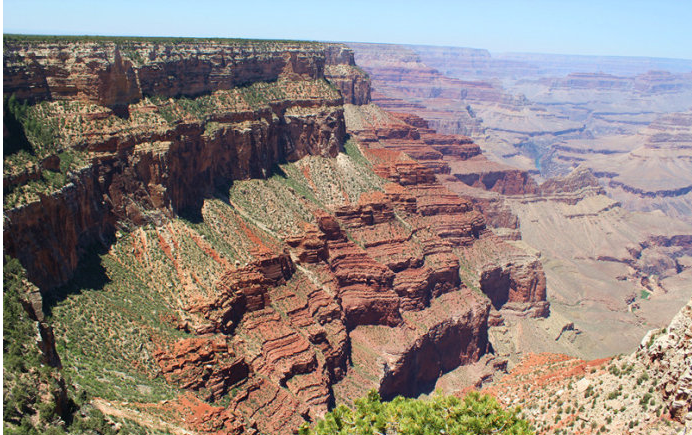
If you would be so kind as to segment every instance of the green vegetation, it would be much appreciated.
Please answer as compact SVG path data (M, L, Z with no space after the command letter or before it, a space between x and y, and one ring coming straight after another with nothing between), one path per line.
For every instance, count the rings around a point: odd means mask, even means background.
M31 111L31 106L25 101L21 101L13 94L9 96L4 96L4 108L15 120L22 124L25 134L31 141L34 146L40 150L50 148L54 145L55 129L55 125L48 123L37 117L35 111ZM4 150L4 154L9 151Z
M367 168L371 170L372 165L363 155L355 142L352 138L348 137L346 142L344 145L344 150L346 154L351 158L353 162L359 166Z
M38 194L47 194L63 187L68 181L68 174L85 163L85 153L69 147L65 147L59 118L52 115L53 106L65 107L65 102L55 103L44 102L30 106L26 101L21 101L12 95L3 97L5 110L4 121L9 134L7 144L3 149L4 173L5 180L4 191L4 208L8 209L37 199Z
M169 322L163 321L161 316L174 310L173 288L179 286L173 267L155 243L157 236L153 229L143 236L152 241L152 248L147 252L148 258L159 266L156 270L147 270L132 256L125 255L126 244L134 242L131 235L113 246L109 253L90 252L85 257L71 282L55 291L55 300L51 302L51 319L55 327L56 347L64 366L63 374L70 383L79 385L90 394L107 400L144 401L152 402L173 398L176 390L157 374L160 370L154 359L155 344L150 339L155 336L160 344L186 335Z
M648 404L652 397L652 393L648 392L644 394L644 395L640 400L640 406L641 404L643 408L646 408L647 404Z
M494 398L474 392L470 393L463 399L452 396L436 395L427 400L398 397L390 402L382 402L378 393L372 389L367 396L355 401L355 410L341 404L312 427L305 425L298 431L302 435L348 434L359 435L392 434L406 435L413 434L429 435L436 434L529 434L534 433L528 423L518 417L519 409L504 411Z
M89 396L84 390L78 390L73 387L67 388L59 370L44 364L36 339L36 322L30 318L22 303L32 285L27 281L25 271L16 259L5 257L3 272L3 410L3 433L10 435L26 435L78 433L94 433L108 435L116 433L102 413L88 404Z

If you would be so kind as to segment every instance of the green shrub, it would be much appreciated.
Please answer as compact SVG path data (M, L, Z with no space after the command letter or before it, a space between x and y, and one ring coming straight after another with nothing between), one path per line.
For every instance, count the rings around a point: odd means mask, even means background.
M470 393L463 399L452 396L436 395L427 400L398 397L390 402L382 402L378 393L372 389L366 397L356 400L354 409L341 405L326 415L324 419L317 422L312 428L306 424L298 431L302 435L350 434L358 435L393 434L490 434L532 434L533 430L526 421L518 418L519 409L505 411L494 398L474 392Z

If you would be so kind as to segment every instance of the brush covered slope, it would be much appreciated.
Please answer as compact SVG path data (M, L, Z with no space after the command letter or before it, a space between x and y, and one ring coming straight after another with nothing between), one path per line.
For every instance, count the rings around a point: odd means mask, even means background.
M650 331L644 338L635 353L599 360L585 361L564 355L546 353L529 355L508 375L485 391L500 398L505 405L522 406L525 411L525 417L535 425L539 433L617 433L662 434L687 433L692 427L692 351L690 346L692 335L692 299L666 327Z
M5 186L4 252L20 261L28 278L17 292L26 306L37 297L49 340L44 339L44 362L65 377L65 393L83 407L53 408L63 430L75 430L73 414L87 406L106 415L112 430L158 433L291 433L305 421L323 416L336 402L350 402L373 387L385 398L431 391L439 376L488 353L488 318L507 309L528 316L546 316L545 279L539 261L511 247L485 229L484 217L471 204L443 187L434 176L445 164L422 165L403 152L386 148L389 136L378 139L374 124L361 122L371 115L368 78L354 65L352 52L342 45L264 41L79 40L7 38L4 53L6 119ZM431 137L436 146L453 149L462 159L477 153L477 147L462 139ZM415 136L418 128L384 113L399 131L412 136L410 152L430 146ZM34 419L41 417L37 407L14 407ZM482 279L488 269L500 279ZM10 430L22 422L6 421Z

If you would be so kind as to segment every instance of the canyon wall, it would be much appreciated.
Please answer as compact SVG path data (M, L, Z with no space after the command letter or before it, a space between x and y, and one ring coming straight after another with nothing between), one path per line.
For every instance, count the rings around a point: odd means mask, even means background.
M309 154L335 156L341 148L345 133L341 94L318 82L325 79L325 66L344 69L335 82L349 90L347 97L353 101L368 102L370 88L362 84L367 78L353 67L353 55L344 47L315 44L245 43L170 44L133 41L122 49L114 43L30 43L7 42L4 53L4 93L28 101L75 102L97 104L101 108L89 116L95 120L127 115L123 129L86 124L85 130L68 136L64 148L73 147L86 151L86 167L72 174L65 187L6 211L4 226L6 252L20 259L31 279L44 290L63 283L70 278L85 247L94 242L105 243L113 234L116 221L130 221L137 225L153 220L158 213L169 215L185 210L198 210L204 197L217 187L239 179L266 177L276 163L300 158ZM293 95L249 103L258 106L216 103L212 111L201 119L184 118L172 123L148 125L147 113L160 113L175 103L167 102L155 108L146 97L195 97L257 82L289 82L306 89L296 89ZM79 114L55 110L45 122L62 122ZM7 168L5 179L5 191L24 180L11 174L14 168Z
M200 433L288 433L321 416L337 403L349 403L373 387L385 397L430 392L439 377L490 352L488 317L507 314L541 318L548 315L544 274L538 258L509 245L487 229L484 215L440 181L459 162L486 162L470 137L437 134L421 117L403 113L391 114L370 103L369 77L355 65L352 51L343 45L260 41L175 42L135 40L90 42L6 40L4 62L6 103L12 121L21 124L30 147L15 149L5 156L4 253L19 259L43 295L54 326L62 366L70 368L68 381L97 396L92 403L108 415L154 416L163 396L175 412L165 414L165 424ZM491 176L498 190L532 190L533 184L508 170ZM483 278L489 269L509 278L509 287ZM136 419L138 424L151 427L151 418ZM6 140L17 140L11 129L5 130Z
M156 95L163 97L195 96L259 82L271 82L281 78L298 79L320 79L331 74L324 70L332 68L339 73L338 87L351 90L344 93L346 101L365 103L369 97L369 85L365 76L356 69L352 53L343 46L304 42L246 41L230 41L216 40L188 42L157 42L156 38L140 40L133 38L119 43L108 41L70 43L65 41L41 42L9 39L3 57L4 76L3 81L5 94L32 101L47 100L82 100L108 107L124 106L139 101L142 97Z

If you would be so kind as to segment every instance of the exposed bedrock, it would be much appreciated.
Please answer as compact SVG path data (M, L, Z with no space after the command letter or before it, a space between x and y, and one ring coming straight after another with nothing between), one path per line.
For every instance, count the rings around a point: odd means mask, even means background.
M385 398L391 399L398 395L415 397L422 391L430 391L441 375L462 365L476 361L489 350L487 330L488 305L480 304L458 316L453 316L435 325L419 337L399 354L397 359L385 363L379 389L380 394Z
M527 172L519 169L502 168L485 170L479 168L478 172L453 173L455 177L467 185L502 194L515 195L519 194L534 193L537 187L535 183Z
M673 319L668 327L661 330L652 330L644 337L635 356L642 362L652 369L659 380L657 388L662 394L665 402L664 404L671 418L683 423L688 423L692 412L692 339L692 299Z
M422 393L431 392L437 379L443 374L464 364L475 362L490 349L488 341L487 324L490 305L467 288L442 295L432 300L429 307L419 311L411 311L405 314L406 328L390 328L383 326L359 326L351 332L353 370L334 388L338 395L355 396L375 387L383 397L390 399L397 395L415 397Z
M392 288L394 274L387 267L371 258L366 251L347 238L336 219L328 215L321 215L318 222L321 229L327 236L327 245L329 254L328 263L338 285L338 296L346 318L347 327L351 329L358 325L369 324L383 324L393 326L398 325L401 321L399 310L399 299Z
M228 185L234 180L268 177L277 162L297 160L307 155L336 156L344 142L345 132L342 103L338 95L310 94L310 79L324 78L324 64L338 66L342 60L352 67L352 53L343 47L277 45L259 51L243 45L203 45L192 55L193 46L176 45L174 49L155 44L137 43L128 51L148 60L138 67L125 60L115 45L27 43L14 43L6 46L4 58L5 94L14 93L22 98L79 100L110 106L136 102L143 95L183 95L191 96L253 82L281 79L307 83L305 92L296 100L284 100L247 111L221 107L203 122L186 118L164 127L96 131L82 137L80 147L88 151L91 165L70 175L70 183L58 191L42 196L36 201L5 212L4 239L7 253L20 259L32 281L45 291L70 279L86 247L96 242L106 246L119 220L138 225L183 211L197 214L203 198L220 186ZM132 92L133 83L140 87Z
M540 260L532 258L521 259L502 265L494 265L487 268L481 273L480 282L481 289L490 299L494 308L498 310L503 309L523 312L523 315L531 317L547 317L549 313L549 306L546 300L546 280Z
M33 101L58 99L86 101L113 108L136 102L144 96L179 97L193 97L203 94L262 81L269 82L284 77L292 80L330 78L333 74L336 86L343 90L347 102L361 104L369 102L369 82L366 75L355 67L352 51L342 45L313 43L245 42L178 42L174 44L131 40L119 44L112 42L31 42L9 41L4 54L4 93Z
M454 175L439 175L423 161L408 158L408 149L426 146L427 123L417 116L397 114L393 116L384 111L378 112L368 106L361 106L358 111L346 110L347 123L356 124L357 138L367 138L364 142L369 147L363 151L375 164L373 168L378 175L391 181L384 189L387 197L396 208L411 214L410 222L414 224L413 235L425 241L427 232L431 230L437 236L423 243L425 253L441 253L427 257L441 260L431 276L438 280L443 276L452 283L458 283L459 261L455 258L450 262L442 258L455 247L467 248L468 258L480 282L480 286L497 307L504 306L519 315L542 317L548 316L545 276L539 258L508 245L490 234L486 227L486 215L495 225L512 230L505 238L518 238L519 221L497 193L491 190L496 185L502 185L513 194L533 193L539 188L526 172L490 162L481 155L466 156L462 153L450 153L444 157L450 164ZM456 178L458 170L482 172L491 167L499 175L494 184L483 189L487 194L460 183ZM395 282L408 282L410 289L425 288L425 279L419 272L423 269L407 268L398 273ZM410 143L403 153L391 140L391 134L368 136L368 125L374 125L377 131L398 131ZM482 239L489 249L496 251L497 259L490 264L476 263L477 251L476 244ZM457 144L453 149L468 149L469 140L462 137L442 136L447 144ZM406 240L406 236L395 236L396 232L390 226L371 232L377 234L387 233L391 240ZM413 249L405 249L405 253L414 253ZM407 131L404 121L409 122ZM374 240L373 245L382 243ZM434 260L426 264L435 264Z
M326 58L325 75L330 82L339 89L344 98L344 103L349 104L361 105L369 103L371 99L371 89L369 76L355 65L353 52L349 49L343 46L334 44L327 46L325 52Z
M231 386L247 378L249 369L243 358L236 355L222 336L184 339L176 342L168 352L160 348L155 356L160 366L163 374L169 382L176 384L185 389L196 391L202 390L205 394L204 400L218 399L229 393Z

